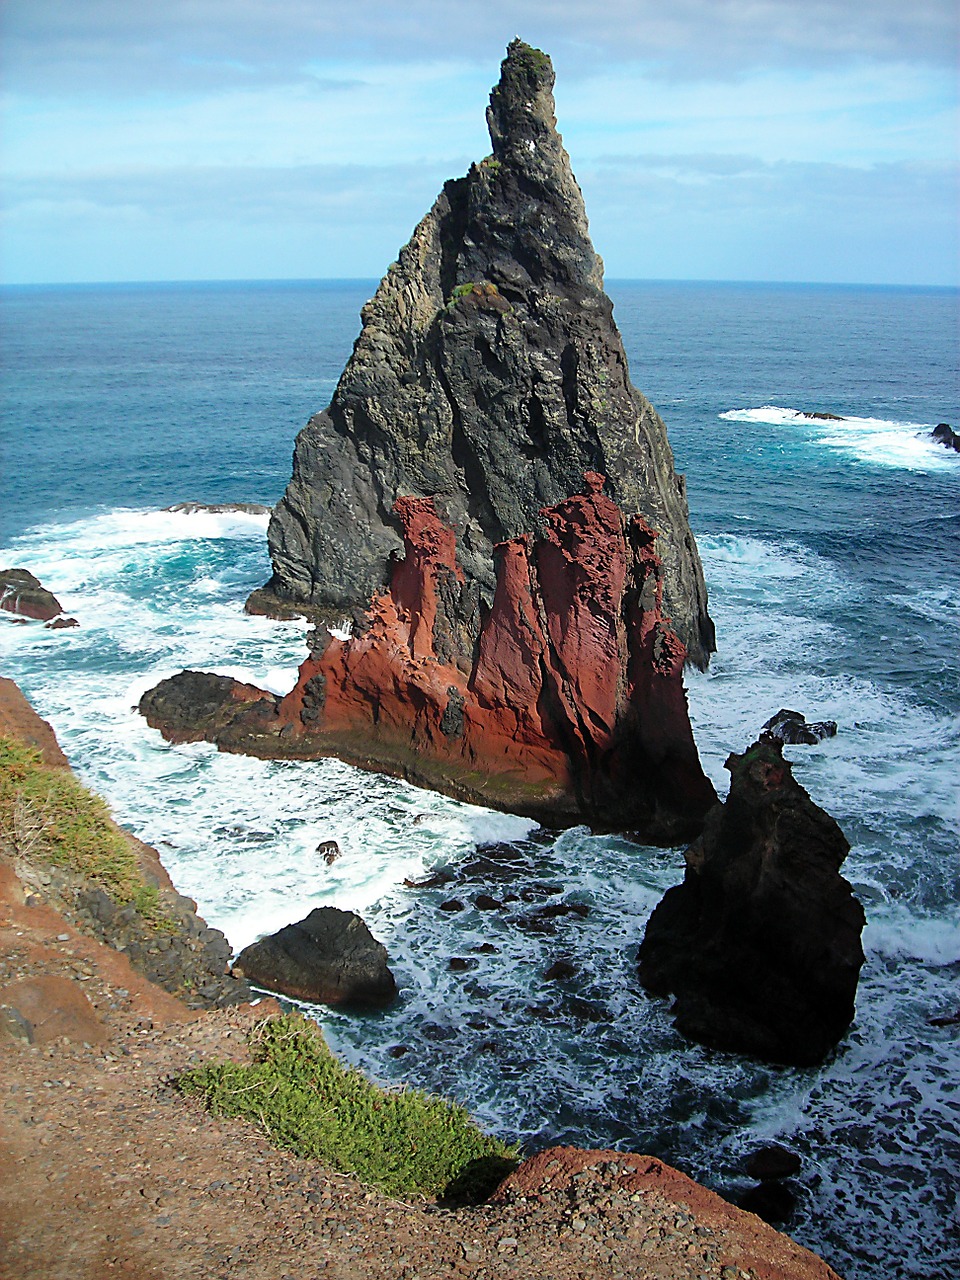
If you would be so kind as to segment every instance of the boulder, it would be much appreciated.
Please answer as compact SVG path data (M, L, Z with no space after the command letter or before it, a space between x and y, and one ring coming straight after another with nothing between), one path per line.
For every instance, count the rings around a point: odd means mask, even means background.
M267 535L274 574L250 604L258 613L298 605L323 621L336 622L390 586L393 562L405 553L401 499L430 499L457 540L464 590L480 612L491 607L497 590L496 546L539 529L541 508L552 507L578 491L585 470L606 474L612 499L627 515L638 513L659 536L665 611L691 662L704 667L715 644L701 565L690 528L683 476L677 476L664 422L630 380L624 349L603 284L602 263L590 241L583 199L555 125L552 61L518 39L509 46L486 114L493 151L461 178L448 181L360 315L363 326L329 407L312 417L297 439L291 480L271 519Z
M808 723L802 713L782 708L762 726L762 735L787 745L802 744L814 745L826 738L835 736L837 732L837 723L833 721Z
M305 919L287 926L247 947L240 954L235 965L249 981L270 990L297 998L337 1006L385 1008L395 998L397 989L393 975L388 967L386 949L371 934L366 924L358 915L331 907L313 909Z
M62 614L62 607L54 595L30 572L21 568L0 569L0 609L22 617L48 622ZM65 625L76 625L74 620Z
M657 996L675 995L674 1013L677 1030L691 1039L779 1064L816 1065L838 1044L852 1021L859 972L864 958L860 939L865 913L838 871L850 847L837 823L813 802L794 777L779 742L765 738L726 762L732 776L729 798L708 814L703 834L687 849L684 883L669 890L651 916L637 958L642 985Z
M933 438L947 448L955 451L960 452L960 434L953 431L948 423L938 423L931 433Z

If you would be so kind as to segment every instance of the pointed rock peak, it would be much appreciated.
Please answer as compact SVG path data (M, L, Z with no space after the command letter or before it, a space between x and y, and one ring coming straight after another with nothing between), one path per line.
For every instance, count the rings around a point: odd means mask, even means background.
M546 145L551 150L558 150L561 144L557 133L553 92L555 77L550 56L516 38L508 47L507 54L502 63L500 81L492 90L487 115L487 121L493 147L494 159L500 161L523 161Z

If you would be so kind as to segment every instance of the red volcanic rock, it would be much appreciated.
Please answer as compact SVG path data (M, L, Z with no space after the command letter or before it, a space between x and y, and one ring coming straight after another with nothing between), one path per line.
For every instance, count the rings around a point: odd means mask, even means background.
M542 511L547 532L539 542L524 534L497 547L497 583L491 608L482 620L478 598L458 567L455 538L429 498L403 497L394 507L404 531L405 556L395 564L389 589L374 598L358 632L345 640L319 630L293 690L279 701L222 677L186 672L145 695L140 708L169 738L206 737L231 750L306 757L331 754L472 800L558 823L587 821L599 827L635 830L647 840L669 843L697 833L715 795L700 766L689 723L681 673L686 652L661 609L662 580L654 533L639 515L627 521L603 491L604 477L588 471L584 491Z

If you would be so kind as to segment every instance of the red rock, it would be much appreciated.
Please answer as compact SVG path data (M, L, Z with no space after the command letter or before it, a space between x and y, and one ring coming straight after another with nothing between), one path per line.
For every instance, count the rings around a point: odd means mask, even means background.
M529 815L547 823L591 822L594 826L635 830L648 840L671 843L698 833L716 794L702 772L691 732L682 680L685 649L661 611L662 575L653 532L638 515L627 521L603 490L604 477L587 471L584 491L542 511L547 533L538 541L525 534L497 546L495 599L484 619L457 563L455 532L442 521L431 498L403 497L394 507L404 532L405 557L394 566L389 589L374 597L359 633L342 640L323 631L300 670L295 688L275 705L244 685L223 691L207 677L218 706L205 708L197 731L229 750L307 757L330 754L471 800ZM143 703L151 723L181 740L193 730L182 708L193 699L183 676L171 680L167 714L152 690Z

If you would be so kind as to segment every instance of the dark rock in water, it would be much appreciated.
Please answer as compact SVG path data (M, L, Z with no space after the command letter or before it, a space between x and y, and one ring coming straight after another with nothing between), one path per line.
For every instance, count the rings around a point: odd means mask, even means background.
M462 572L462 593L479 613L492 607L497 587L494 547L541 528L541 511L578 492L585 470L607 475L612 498L625 513L638 512L656 533L663 566L664 609L692 662L704 667L715 644L701 566L689 525L683 477L677 476L663 421L630 381L623 346L602 281L602 264L590 241L583 200L555 125L552 64L547 56L517 40L510 45L487 114L493 153L461 178L449 181L362 312L363 327L329 408L313 417L297 439L292 478L272 517L268 536L274 574L255 604L262 612L269 599L312 608L323 622L361 608L391 583L392 562L404 554L403 530L395 506L400 498L432 499L441 520L455 532Z
M239 513L244 514L267 514L271 512L271 508L265 504L240 502L230 503L217 503L209 504L192 501L183 501L162 509L167 512L173 513L196 514L200 513L219 514Z
M440 910L450 913L455 913L465 910L465 904L458 899L449 899L440 904Z
M796 1206L796 1194L790 1186L781 1182L764 1182L748 1190L738 1198L738 1206L744 1211L755 1214L769 1224L776 1226L782 1226L790 1221Z
M669 890L651 916L638 956L640 981L655 995L673 994L677 1030L692 1039L773 1062L802 1065L818 1064L842 1037L854 1017L854 1001L863 954L860 937L864 922L863 909L838 871L850 847L837 823L813 802L796 780L778 742L763 739L741 756L730 755L731 788L728 800L708 814L703 835L687 850L684 884Z
M504 903L488 894L481 893L474 900L474 904L478 910L502 910Z
M387 965L386 949L371 934L365 922L356 914L329 907L313 909L306 918L248 946L239 955L236 965L248 980L265 988L297 998L336 1006L385 1007L396 996L396 983Z
M64 616L58 616L45 623L45 629L56 630L77 628L80 624L76 618Z
M21 568L0 569L0 609L20 617L49 622L62 613L62 607L54 595L30 572Z
M327 865L331 865L343 855L336 840L327 840L319 843L316 850L317 854L321 856Z
M744 1169L748 1176L762 1182L792 1177L799 1173L801 1166L801 1159L797 1153L779 1145L775 1144L758 1149L745 1160Z
M842 416L830 412L820 411L807 412L805 411L800 415L808 419L832 421L844 421Z
M248 707L267 701L267 709L275 719L275 710L270 704L269 696L259 689L242 683L231 677L193 670L186 670L161 682L142 696L138 708L151 727L160 729L167 740L173 742L215 740L232 725L240 707Z
M960 434L953 431L948 423L939 423L932 431L932 437L947 448L955 451L960 452Z
M575 976L577 970L575 965L563 959L558 959L545 971L544 978L548 981L563 981Z
M802 713L782 708L762 726L762 735L786 744L815 744L826 738L835 736L837 732L837 723L833 721L807 723Z

